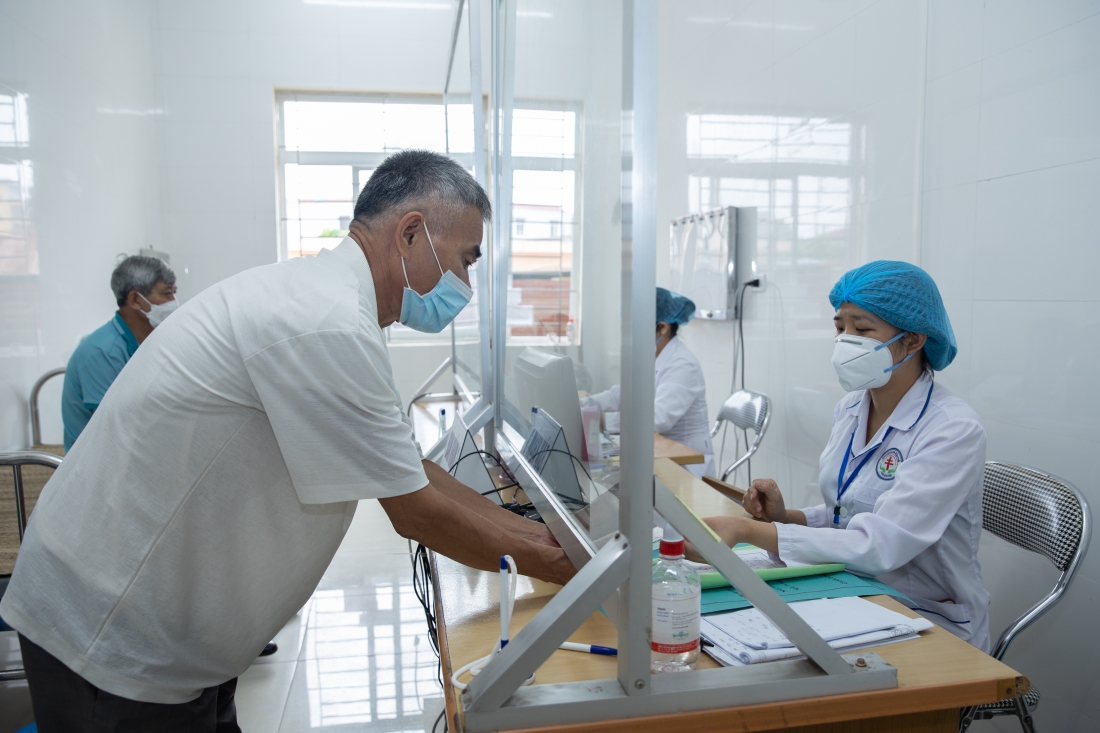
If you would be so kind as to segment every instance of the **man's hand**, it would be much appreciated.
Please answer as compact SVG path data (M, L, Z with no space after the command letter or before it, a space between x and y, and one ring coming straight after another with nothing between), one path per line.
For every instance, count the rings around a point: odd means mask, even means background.
M452 499L437 489L433 482L422 489L400 496L384 498L379 501L397 532L403 537L418 542L435 551L467 566L490 571L499 569L499 558L506 554L513 556L521 574L549 582L565 584L577 571L561 548L556 546L544 525L519 518L496 506L490 507L498 512L485 516L478 513L479 505L468 506ZM522 531L516 531L492 520L501 515L508 515L522 523ZM481 499L466 487L462 487L466 493Z
M788 523L788 518L783 497L775 481L771 479L756 479L746 492L742 504L744 509L753 517L762 521Z

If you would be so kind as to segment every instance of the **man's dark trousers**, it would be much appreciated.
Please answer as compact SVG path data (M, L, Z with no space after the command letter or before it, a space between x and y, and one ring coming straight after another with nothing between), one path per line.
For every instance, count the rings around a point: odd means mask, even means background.
M99 689L74 672L50 654L20 634L19 638L23 661L31 694L33 711L39 733L196 733L241 733L236 721L235 699L236 677L216 687L206 688L196 700L180 704L163 704L134 701Z

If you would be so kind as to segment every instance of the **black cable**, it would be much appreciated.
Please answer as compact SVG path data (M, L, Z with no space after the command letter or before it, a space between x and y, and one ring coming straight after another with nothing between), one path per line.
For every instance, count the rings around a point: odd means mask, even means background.
M509 484L501 487L484 492L480 492L483 497L506 489L520 487L520 485L517 481L516 483Z
M474 450L460 457L455 463L449 471L450 475L454 476L460 463L471 456L487 456L492 459L507 477L514 483L481 493L482 497L493 493L497 493L499 499L503 501L498 492L506 489L519 487L519 484L498 457L489 452L481 450Z
M760 283L759 277L742 285L739 297L738 312L738 340L740 348L741 368L741 389L745 390L745 345L743 332L744 312L744 299L746 290L750 287L759 287ZM750 487L752 483L751 464L751 457L746 463L748 482ZM744 435L746 454L749 449L747 430L744 430ZM736 371L736 363L734 366Z
M489 452L481 450L474 450L460 457L451 468L449 472L453 476L455 471L460 463L471 456L478 455L488 456L490 458L496 463L498 467L507 472L506 466L495 456Z
M750 284L747 283L742 286L739 298L738 313L738 336L740 345L741 367L741 389L745 389L745 345L743 333L744 309L744 299L745 293Z
M414 593L421 605L424 612L428 631L429 642L438 659L440 654L439 648L437 624L434 612L435 585L426 548L419 543L412 555ZM441 687L443 687L441 662L437 667L437 679Z
M561 453L567 455L579 465L589 480L592 480L591 475L581 460L569 452L561 449L550 448L539 451L532 456L530 460L532 461L539 455L546 453Z
M498 457L491 453L483 450L476 450L461 456L452 468L452 475L458 464L467 458L473 455L481 455L486 456L493 460L501 471L512 481L516 480L507 465L501 461Z
M432 729L432 733L436 733L437 727L441 719L443 719L446 713L446 709L445 705L443 710L437 718L434 723ZM445 721L444 726L444 733L447 731L447 725Z

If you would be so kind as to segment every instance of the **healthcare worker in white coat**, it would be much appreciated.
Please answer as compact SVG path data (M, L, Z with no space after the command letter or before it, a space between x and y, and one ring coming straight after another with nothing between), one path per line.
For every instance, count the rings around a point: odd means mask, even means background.
M788 510L775 480L757 479L746 493L744 508L756 518L711 518L707 521L729 545L744 541L778 554L781 559L809 563L841 562L857 573L872 576L904 594L915 611L982 650L989 652L988 608L990 597L983 585L977 556L982 520L982 484L987 440L977 413L934 379L934 372L948 366L958 352L954 335L937 287L927 272L904 262L875 261L846 273L830 292L836 335L832 362L847 394L835 408L831 436L820 458L819 485L823 503L799 510Z
M697 306L689 299L659 286L656 290L656 319L655 402L654 406L655 432L704 454L704 463L683 466L698 477L714 473L714 453L710 437L704 379L699 361L691 351L677 336L679 327L693 318ZM620 412L620 386L616 385L610 389L587 398L585 404L597 404L602 412Z

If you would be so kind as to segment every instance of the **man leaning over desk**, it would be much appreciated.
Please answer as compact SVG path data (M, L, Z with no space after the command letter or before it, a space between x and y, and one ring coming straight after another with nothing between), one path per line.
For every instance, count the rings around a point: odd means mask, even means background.
M430 333L442 330L472 297L467 271L479 257L484 222L492 215L484 190L449 158L423 151L407 151L388 158L374 173L357 200L349 237L333 250L243 272L203 291L153 332L133 357L44 491L26 535L0 614L18 632L39 732L184 730L237 731L233 698L237 677L312 594L350 524L358 499L378 499L399 534L472 567L489 570L507 553L532 577L563 584L576 571L544 527L501 509L422 458L397 393L382 329L396 321Z

